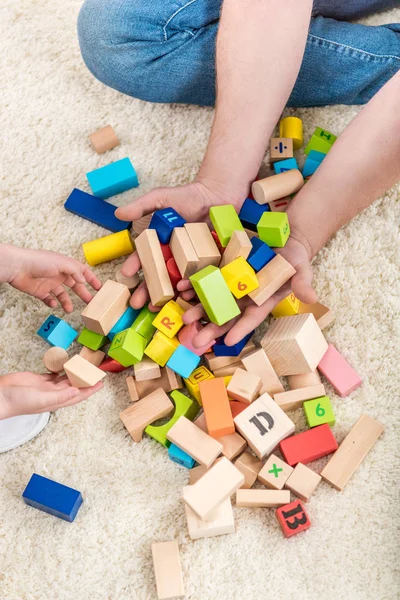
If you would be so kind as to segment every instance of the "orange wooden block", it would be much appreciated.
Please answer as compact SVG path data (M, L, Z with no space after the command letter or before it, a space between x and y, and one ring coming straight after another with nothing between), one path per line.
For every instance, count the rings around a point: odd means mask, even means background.
M212 437L216 438L235 433L235 428L230 407L228 396L223 378L215 378L199 382L199 387L202 403L206 419L207 427L209 433Z
M238 456L246 449L247 443L238 433L232 433L234 434L225 435L215 439L222 445L222 454L231 461ZM206 421L204 412L195 419L194 424L207 434L208 432ZM188 452L191 456L190 452Z

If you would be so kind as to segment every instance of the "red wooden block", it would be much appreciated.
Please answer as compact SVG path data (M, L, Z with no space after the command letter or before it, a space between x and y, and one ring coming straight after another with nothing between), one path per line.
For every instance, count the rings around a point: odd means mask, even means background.
M116 373L124 371L127 367L125 367L119 363L115 360L110 358L105 359L98 368L103 371L108 372L112 372Z
M281 507L276 510L276 516L285 536L288 538L308 529L312 525L305 510L302 501L297 500Z
M232 414L233 419L234 418L238 415L250 405L246 404L245 404L239 401L230 401L230 406Z
M167 244L160 244L165 263L166 262L173 256L169 245Z
M211 234L221 254L222 257L222 255L225 250L226 249L222 246L218 236L216 232L215 231L211 231Z
M177 283L182 280L182 278L179 271L176 263L173 257L171 257L166 263L167 268L173 288L176 289Z
M201 356L205 353L211 351L210 344L204 346L199 348L195 348L192 344L193 339L203 328L201 324L197 321L185 326L179 331L178 336L179 342L188 349L198 356ZM215 344L216 340L211 341L211 346Z
M279 446L281 452L286 462L291 466L293 466L300 462L306 464L332 453L339 447L330 427L327 423L313 428L294 436L282 440Z
M356 372L332 344L329 344L327 351L318 365L318 369L325 377L334 388L337 393L342 397L349 395L354 390L361 385L362 381Z

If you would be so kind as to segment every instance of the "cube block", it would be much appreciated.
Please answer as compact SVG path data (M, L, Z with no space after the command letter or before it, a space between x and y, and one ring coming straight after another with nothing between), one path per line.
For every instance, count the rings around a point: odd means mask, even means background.
M294 158L290 158L283 160L279 160L278 162L274 162L274 168L275 174L284 173L282 172L288 171L292 169L298 169L298 165L296 159Z
M179 342L177 338L169 338L162 333L163 332L158 331L154 336L150 342L146 347L144 353L155 362L162 367L164 367L175 351L179 347Z
M77 341L81 344L95 351L100 349L107 341L107 336L93 332L88 329L84 327L79 336Z
M254 199L248 198L244 201L241 209L239 213L239 218L241 222L244 227L253 231L257 231L257 224L264 212L269 210L269 207L266 205L261 205L257 203Z
M198 366L200 361L200 357L195 354L188 349L184 346L180 344L171 356L166 364L167 366L182 377L187 379Z
M112 358L116 360L125 367L133 365L141 361L146 347L146 341L140 334L129 328L114 336L112 343L108 352L108 355Z
M315 399L306 401L303 405L304 412L307 423L310 428L327 423L329 426L333 427L335 423L335 417L330 400L328 396L324 396Z
M260 271L260 270L276 256L275 252L265 243L259 238L254 237L251 239L252 249L248 257L247 261L256 272Z
M156 328L170 338L173 338L183 326L183 322L182 317L185 312L179 304L172 300L163 306L161 310L154 319L152 323Z
M61 319L52 315L50 315L36 333L43 339L48 342L50 346L55 346L60 347L66 350L68 348L78 335L78 332L71 327L71 326Z
M302 503L297 500L276 510L276 516L284 534L287 538L291 537L308 529L312 525Z
M167 208L155 211L150 222L149 229L155 229L161 244L168 244L170 240L174 227L183 227L186 222L187 221L172 208Z
M131 329L135 331L139 334L145 339L148 344L156 332L156 328L153 324L155 313L149 310L148 306L144 306L139 313L133 322L130 326Z
M257 225L259 236L262 241L272 247L284 247L290 234L290 228L287 213L283 212L268 212L263 215Z
M239 299L250 293L259 287L258 280L254 270L243 257L239 257L232 262L228 264L221 269L221 273L232 294Z

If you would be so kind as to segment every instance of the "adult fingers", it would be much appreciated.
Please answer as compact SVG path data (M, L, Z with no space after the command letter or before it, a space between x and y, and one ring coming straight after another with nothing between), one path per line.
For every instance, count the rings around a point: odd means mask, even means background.
M137 221L145 215L166 207L167 191L168 188L157 188L145 194L130 204L126 206L118 208L115 212L116 217L124 221Z
M149 296L147 288L145 282L141 282L132 295L130 302L131 306L135 309L139 309L143 307L149 300Z
M127 276L125 277L130 277L137 273L141 269L141 265L139 257L136 251L135 251L127 258L122 267L121 270L122 275Z

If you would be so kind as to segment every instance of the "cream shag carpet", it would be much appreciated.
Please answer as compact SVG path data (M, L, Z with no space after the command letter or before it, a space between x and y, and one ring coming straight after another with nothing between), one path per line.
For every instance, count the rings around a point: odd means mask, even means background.
M333 431L340 441L364 411L383 423L386 431L342 494L322 483L307 506L312 523L311 530L288 541L283 537L272 510L235 509L237 534L192 542L188 536L181 493L188 479L187 472L170 461L165 450L149 438L135 446L119 419L119 412L129 404L124 374L109 376L103 391L80 405L55 413L40 436L23 447L0 456L0 597L4 600L150 600L156 597L150 549L153 540L179 539L187 597L193 600L325 599L378 600L398 597L398 497L396 493L399 475L396 430L399 420L399 247L398 243L399 189L393 189L336 235L315 261L315 282L321 299L335 311L336 321L326 334L361 374L365 384L348 398L340 399L329 388L338 422ZM111 200L122 205L157 185L187 182L195 173L204 151L213 111L196 107L154 106L126 97L98 83L85 68L80 57L75 29L80 0L2 0L0 13L3 26L1 43L2 186L0 240L28 247L51 249L82 259L81 243L105 234L104 230L64 211L63 203L74 186L88 191L85 172L128 155L138 170L141 187ZM5 286L0 286L0 372L29 369L40 372L45 345L34 333L50 312L38 302ZM81 490L85 501L73 525L26 506L20 496L33 471ZM304 121L306 138L317 124L339 134L359 109L340 107L295 111ZM121 146L100 157L88 145L87 135L110 122L121 138ZM400 8L369 19L369 24L400 21ZM104 280L115 272L117 264L108 264L96 270ZM79 328L82 305L76 302L76 311L67 321ZM306 426L300 410L293 414L298 431Z

